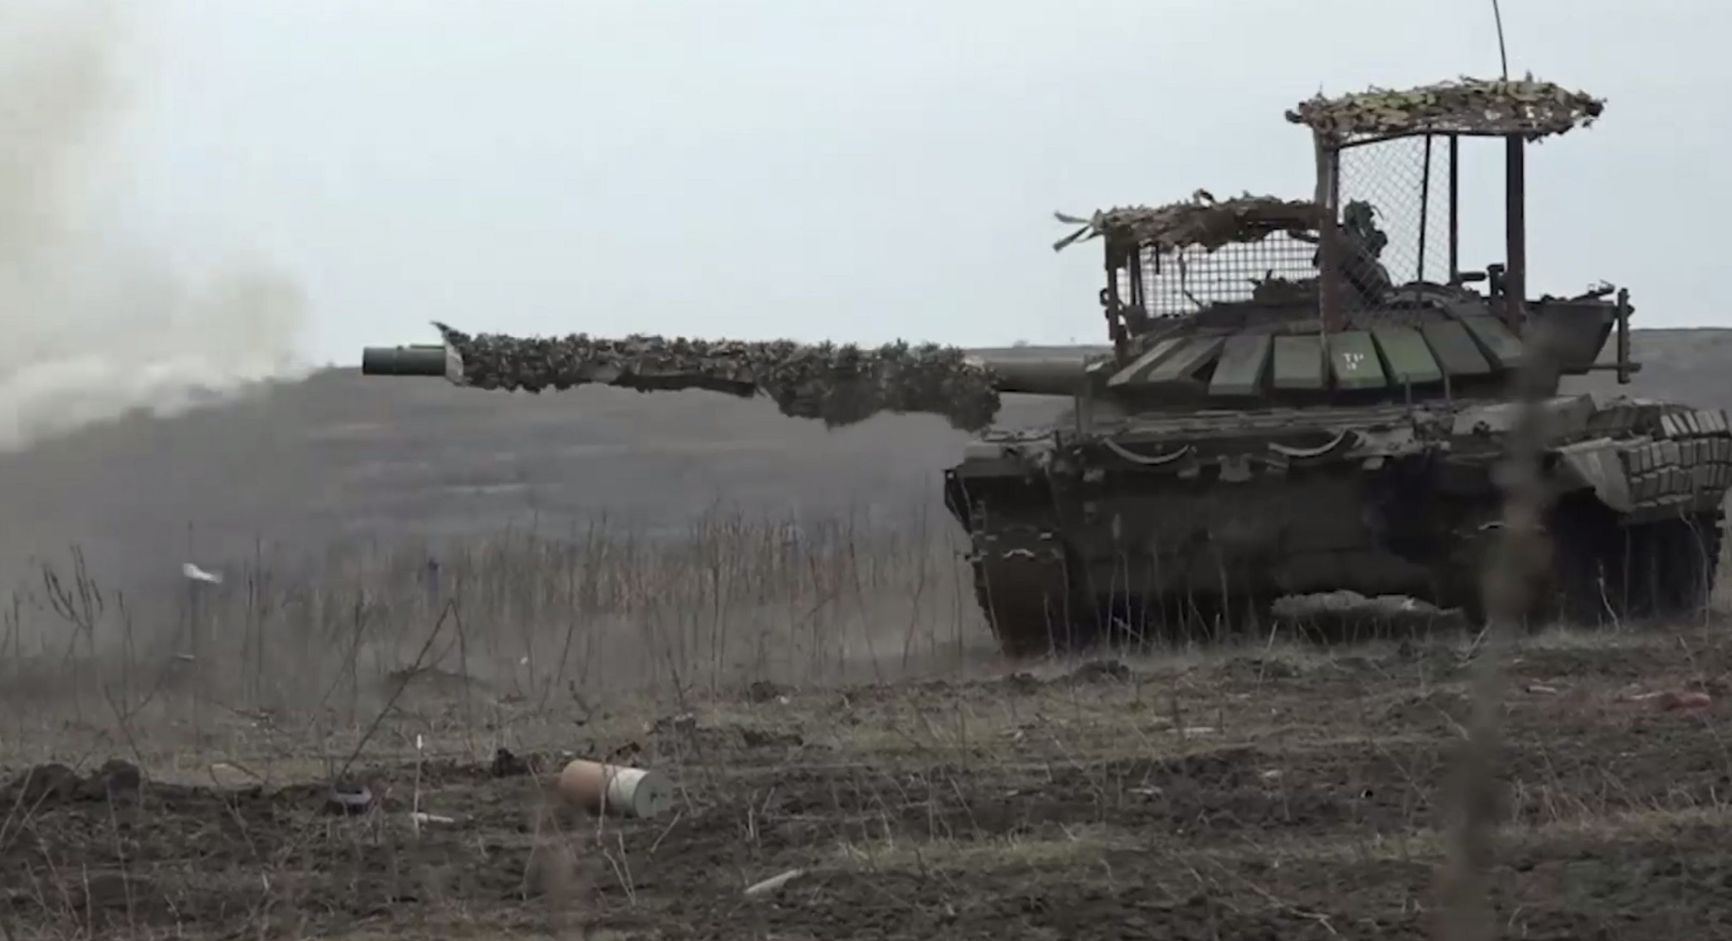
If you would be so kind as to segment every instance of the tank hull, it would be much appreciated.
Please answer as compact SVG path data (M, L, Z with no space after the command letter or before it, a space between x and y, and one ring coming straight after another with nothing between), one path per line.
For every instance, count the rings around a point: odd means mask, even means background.
M1344 590L1370 595L1403 594L1479 618L1479 575L1501 518L1500 462L1515 413L1513 402L1196 413L1169 418L1130 416L1068 428L982 434L945 478L946 506L969 535L977 599L1005 652L1025 656L1107 639L1235 627L1282 596ZM1585 395L1543 402L1548 530L1554 555L1546 585L1537 586L1534 619L1568 615L1574 619L1683 614L1705 603L1719 554L1722 507L1732 479L1732 437L1724 413L1662 403L1623 400L1601 406Z

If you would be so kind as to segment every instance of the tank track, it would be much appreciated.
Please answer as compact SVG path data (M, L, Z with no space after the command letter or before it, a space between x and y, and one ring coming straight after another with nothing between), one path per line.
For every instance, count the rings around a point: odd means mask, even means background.
M1606 417L1634 422L1621 430L1635 436L1599 449L1604 465L1615 469L1598 482L1623 499L1610 501L1626 509L1614 510L1598 497L1583 493L1567 497L1549 510L1545 520L1551 563L1540 582L1530 586L1535 601L1525 616L1529 626L1565 621L1588 627L1634 619L1664 621L1703 616L1710 606L1723 555L1725 539L1725 496L1732 479L1732 430L1720 410L1703 411L1676 404L1637 404L1607 410ZM1485 613L1473 591L1459 600L1471 620L1483 624ZM1476 546L1469 559L1480 564L1487 547ZM1471 579L1464 571L1455 581L1459 588Z
M1550 527L1552 563L1527 619L1531 627L1562 621L1583 626L1601 626L1634 619L1665 622L1700 617L1709 610L1724 548L1725 517L1722 509L1682 514L1673 518L1625 524L1599 507L1565 507L1554 513Z
M1709 609L1724 550L1726 522L1722 510L1623 526L1611 513L1579 513L1556 524L1551 532L1552 566L1530 589L1534 601L1523 622L1530 630L1562 621L1587 628L1631 621L1676 622L1700 617ZM1211 595L1171 599L1124 599L1109 608L1090 603L1066 551L1051 547L1045 553L973 562L974 591L977 603L1002 651L1015 659L1076 650L1104 640L1119 641L1143 638L1157 630L1165 636L1187 633L1204 636L1268 615L1273 598L1222 599ZM1480 565L1462 567L1454 591L1432 599L1441 606L1459 608L1471 624L1484 625L1488 618L1479 592Z
M1543 575L1528 587L1533 602L1523 621L1530 630L1562 621L1587 628L1631 621L1675 622L1699 618L1709 610L1725 547L1726 517L1722 508L1631 522L1590 498L1577 498L1554 506L1545 523L1552 558ZM972 563L975 599L1003 653L1018 659L1077 650L1106 640L1115 643L1161 637L1210 637L1254 621L1261 623L1270 613L1273 597L1220 598L1217 594L1155 598L1120 598L1108 603L1096 598L1072 552L1053 535L1031 526L1022 531L979 534ZM1459 610L1471 624L1486 624L1480 579L1498 531L1494 528L1459 542L1446 579L1425 601Z
M1221 597L1218 591L1170 592L1159 597L1127 596L1122 592L1101 597L1087 582L1087 576L1069 551L1056 545L1005 547L999 538L999 552L977 555L972 563L974 594L981 613L1004 654L1013 658L1072 652L1100 643L1133 644L1158 639L1220 636L1239 626L1268 616L1275 596Z
M972 564L975 598L1003 653L1018 658L1081 647L1095 639L1082 616L1081 593L1074 582L1074 568L1065 547L1034 532L1001 534L981 540L992 543L992 552L977 552Z

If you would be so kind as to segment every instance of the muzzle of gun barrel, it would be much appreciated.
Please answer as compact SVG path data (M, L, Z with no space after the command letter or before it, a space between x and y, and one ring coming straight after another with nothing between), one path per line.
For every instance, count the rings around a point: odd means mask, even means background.
M446 370L446 353L443 345L417 345L393 347L368 347L363 350L362 371L363 375L444 377Z

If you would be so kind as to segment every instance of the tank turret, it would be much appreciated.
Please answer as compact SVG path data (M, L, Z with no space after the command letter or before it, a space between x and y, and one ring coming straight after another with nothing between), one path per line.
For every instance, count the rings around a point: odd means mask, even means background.
M1451 270L1445 279L1396 281L1378 259L1389 243L1367 202L1348 202L1332 238L1322 222L1329 213L1314 202L1247 195L1219 201L1201 190L1189 200L1156 207L1121 207L1082 220L1059 216L1082 227L1054 246L1060 249L1095 238L1103 242L1108 282L1098 295L1114 350L1113 362L1096 367L1107 403L1148 411L1201 407L1345 404L1501 395L1529 355L1542 356L1551 369L1551 390L1560 378L1603 368L1597 361L1613 329L1620 330L1620 375L1634 373L1627 346L1628 293L1601 286L1564 299L1547 296L1525 302L1518 318L1499 315L1512 305L1507 267L1493 265L1488 273ZM1487 294L1466 287L1489 281ZM1333 242L1333 260L1323 246Z
M1304 101L1285 116L1310 131L1316 186L1308 198L1196 193L1174 202L1058 217L1073 230L1053 248L1099 243L1106 277L1097 295L1109 351L1080 359L983 358L951 346L892 344L875 349L769 341L471 335L440 325L441 344L365 351L367 375L442 376L465 387L534 391L587 384L769 396L784 413L842 426L883 411L935 413L974 436L944 478L944 502L967 535L979 606L1006 652L1025 655L1107 638L1148 638L1181 624L1236 625L1284 595L1331 591L1407 595L1480 617L1479 575L1503 505L1499 471L1519 408L1513 380L1538 378L1545 519L1555 556L1530 619L1677 618L1704 605L1719 562L1723 498L1732 487L1732 429L1724 412L1671 403L1565 394L1563 379L1601 369L1631 380L1629 292L1602 285L1563 298L1528 292L1525 212L1526 144L1593 123L1603 102L1543 81L1465 81ZM1504 165L1502 258L1469 268L1460 243L1460 164L1472 150L1492 149ZM991 424L1005 392L1072 397L1071 416L1046 428L1003 429Z

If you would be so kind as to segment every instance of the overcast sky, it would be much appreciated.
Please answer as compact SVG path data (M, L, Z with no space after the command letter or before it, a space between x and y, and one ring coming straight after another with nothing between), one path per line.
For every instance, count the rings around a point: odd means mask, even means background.
M317 361L357 362L362 345L433 340L432 318L475 332L651 332L878 342L899 338L965 343L1100 341L1096 249L1051 252L1064 230L1050 213L1182 198L1198 187L1309 195L1310 140L1282 111L1307 95L1498 72L1491 3L1456 0L1183 0L873 0L517 0L137 0L121 63L131 101L113 204L123 228L189 271L245 254L292 277L308 300L303 350ZM1609 98L1603 121L1530 152L1532 290L1568 294L1603 278L1632 287L1640 326L1732 325L1723 219L1732 219L1732 190L1723 174L1732 115L1731 8L1714 1L1503 0L1511 67ZM1497 223L1493 203L1463 206ZM1487 153L1475 173L1497 174Z

